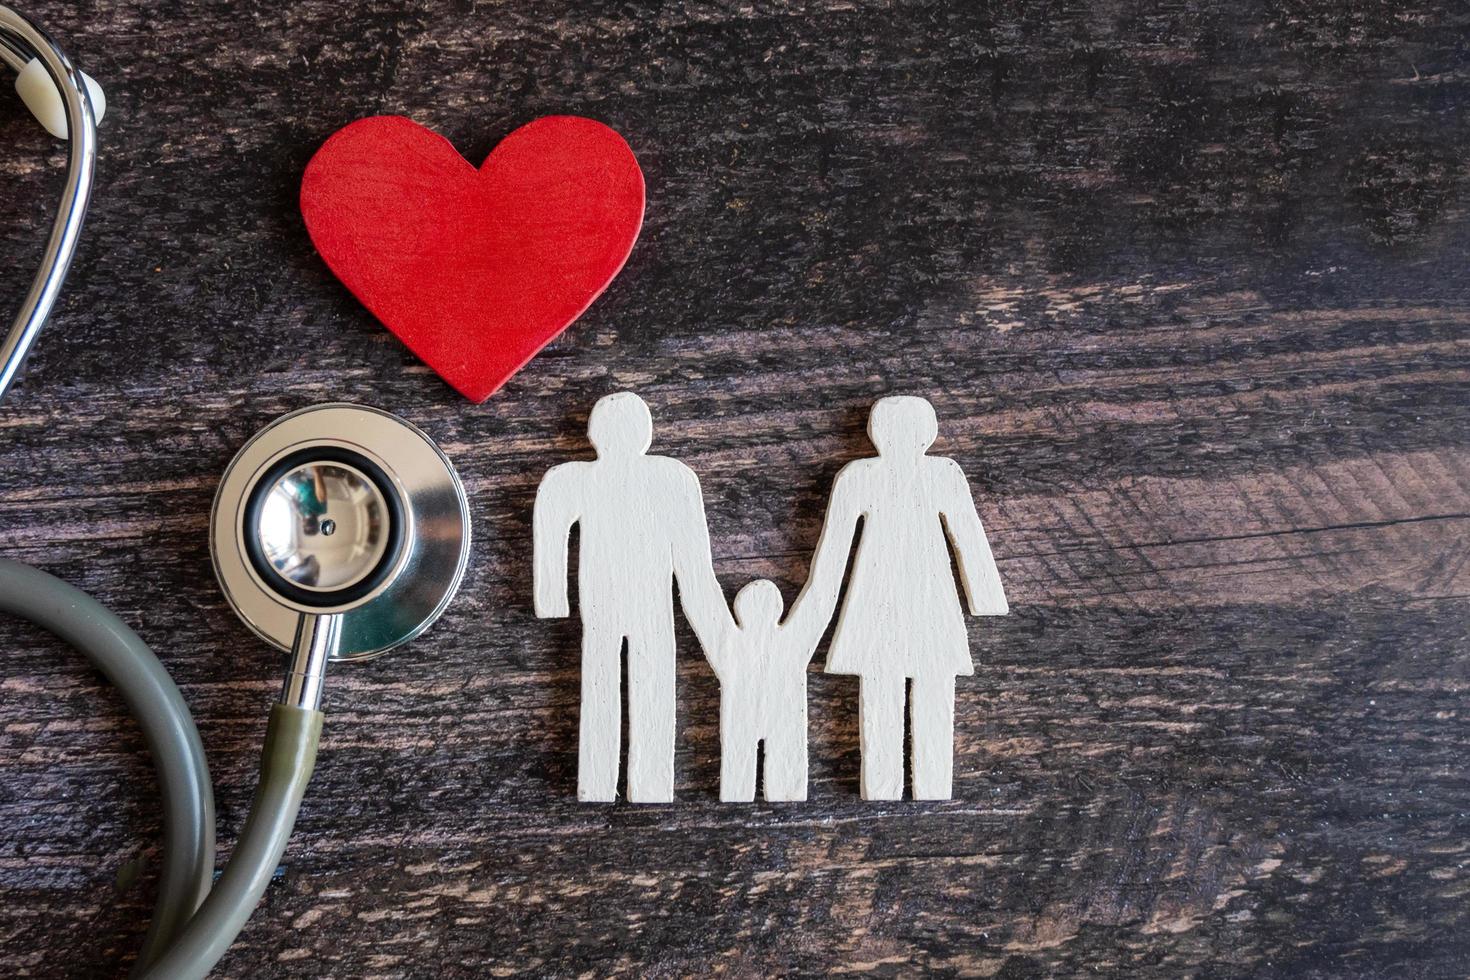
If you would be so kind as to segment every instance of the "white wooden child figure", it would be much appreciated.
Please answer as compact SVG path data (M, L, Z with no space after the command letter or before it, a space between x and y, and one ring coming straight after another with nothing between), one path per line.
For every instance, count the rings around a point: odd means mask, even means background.
M725 628L706 656L720 682L721 802L751 802L755 795L758 750L764 757L763 796L766 801L803 801L807 799L808 748L806 672L826 625L810 616L794 616L782 626L783 599L776 585L768 580L754 580L741 589L734 602L736 628Z

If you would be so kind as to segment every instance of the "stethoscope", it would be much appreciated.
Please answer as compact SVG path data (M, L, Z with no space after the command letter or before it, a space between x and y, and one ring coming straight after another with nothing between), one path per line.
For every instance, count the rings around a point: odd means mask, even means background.
M323 720L320 704L328 662L372 658L416 637L441 615L459 586L469 558L470 518L465 491L451 462L424 432L389 413L354 405L327 403L285 415L255 435L228 465L213 503L209 540L215 573L230 606L259 637L290 653L283 691L268 720L258 792L230 861L213 887L215 821L211 783L199 733L181 694L158 659L132 630L95 600L51 575L15 561L0 558L0 610L30 620L78 649L119 689L143 732L158 774L164 808L164 854L155 912L134 974L149 977L204 977L230 946L258 903L285 849L316 756ZM91 191L101 93L47 36L14 10L0 4L0 57L17 70L22 97L54 135L69 135L70 161L61 204L40 270L0 350L0 400L4 397L56 302L77 244Z

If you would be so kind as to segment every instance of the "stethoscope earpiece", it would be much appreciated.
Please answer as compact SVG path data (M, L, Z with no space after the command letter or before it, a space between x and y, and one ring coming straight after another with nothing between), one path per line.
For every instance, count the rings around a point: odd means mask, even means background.
M72 65L62 49L32 22L8 6L0 4L0 60L18 73L17 88L29 108L53 135L69 136L69 160L66 180L41 265L8 331L0 339L0 402L17 377L31 348L49 316L59 296L78 243L90 199L96 156L96 124L105 106L100 87Z
M56 139L67 139L69 134L66 107L62 94L53 81L43 62L38 58L32 58L17 74L15 88L21 99L44 128ZM94 124L101 124L106 110L106 99L102 87L87 73L76 70L85 85L92 111Z

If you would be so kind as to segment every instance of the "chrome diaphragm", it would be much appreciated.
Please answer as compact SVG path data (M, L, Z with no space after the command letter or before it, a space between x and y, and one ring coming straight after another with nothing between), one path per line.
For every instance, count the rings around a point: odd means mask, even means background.
M439 617L457 589L467 564L471 529L466 493L450 461L422 431L389 413L356 405L326 404L291 413L270 424L243 447L226 470L216 496L211 519L211 551L217 576L230 605L262 639L291 650L303 615L341 617L332 660L359 660L378 655L420 634Z

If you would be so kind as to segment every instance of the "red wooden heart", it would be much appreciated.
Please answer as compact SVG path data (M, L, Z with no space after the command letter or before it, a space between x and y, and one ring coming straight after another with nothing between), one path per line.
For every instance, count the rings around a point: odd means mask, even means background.
M307 164L299 203L310 235L325 262L353 294L411 350L465 397L481 403L590 306L624 265L640 229L644 208L644 181L633 152L615 131L591 119L568 116L542 117L510 133L477 170L442 137L403 117L383 116L354 121L330 137Z

